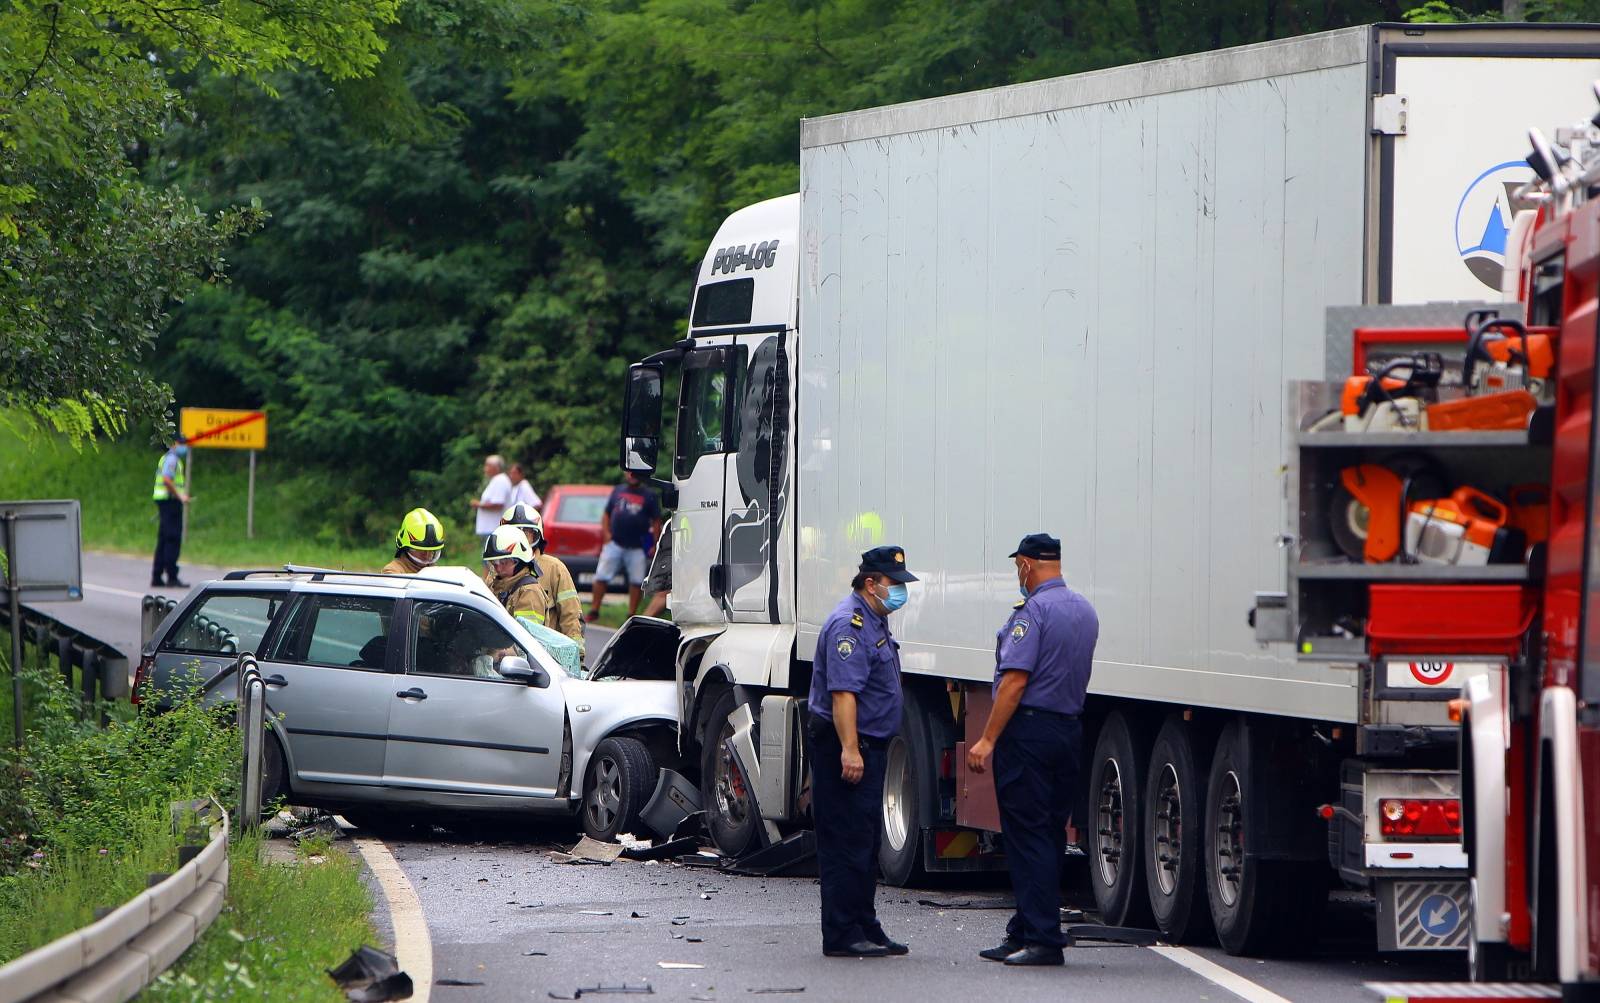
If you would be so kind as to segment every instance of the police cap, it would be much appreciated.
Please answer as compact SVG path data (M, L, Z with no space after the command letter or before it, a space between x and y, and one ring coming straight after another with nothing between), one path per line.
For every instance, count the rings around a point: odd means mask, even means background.
M1058 561L1061 557L1061 545L1059 539L1044 533L1037 533L1024 536L1016 551L1007 556L1014 558L1019 556L1046 561Z
M881 546L862 553L861 563L858 570L863 573L881 574L897 582L906 583L919 580L906 569L903 550L897 546Z

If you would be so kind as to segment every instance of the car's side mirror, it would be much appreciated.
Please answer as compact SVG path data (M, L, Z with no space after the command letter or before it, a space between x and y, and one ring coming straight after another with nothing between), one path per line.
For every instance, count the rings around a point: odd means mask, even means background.
M520 682L534 688L548 688L550 681L549 673L543 667L531 665L527 659L519 655L502 657L496 669L503 679Z

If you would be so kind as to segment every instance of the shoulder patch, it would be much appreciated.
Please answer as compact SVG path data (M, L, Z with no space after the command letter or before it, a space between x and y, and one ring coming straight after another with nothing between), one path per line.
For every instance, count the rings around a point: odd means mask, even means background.
M1010 632L1011 639L1014 641L1020 641L1025 637L1030 627L1028 621L1019 619L1013 621Z
M856 628L861 628L865 625L862 616L858 613L856 614L852 614L850 621L851 625Z
M841 636L836 643L836 652L841 659L848 659L856 648L857 641L854 637L848 636Z

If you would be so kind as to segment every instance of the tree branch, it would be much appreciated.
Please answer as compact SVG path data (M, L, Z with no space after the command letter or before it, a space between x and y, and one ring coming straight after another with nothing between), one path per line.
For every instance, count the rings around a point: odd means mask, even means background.
M51 4L51 16L50 31L45 43L44 49L38 62L19 89L13 96L13 100L20 99L32 85L44 66L49 60L58 36L58 26L60 11L60 2Z

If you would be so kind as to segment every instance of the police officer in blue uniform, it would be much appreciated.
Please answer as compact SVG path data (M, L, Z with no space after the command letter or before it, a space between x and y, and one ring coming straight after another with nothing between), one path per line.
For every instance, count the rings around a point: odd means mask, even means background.
M981 739L968 749L968 770L982 774L992 753L1004 848L1017 905L1001 944L980 952L981 957L1011 965L1062 965L1065 942L1059 919L1060 870L1065 851L1065 829L1079 770L1082 710L1098 634L1098 618L1089 600L1063 583L1060 540L1045 534L1031 534L1012 552L1022 598L997 636L993 705Z
M885 545L864 553L849 596L839 603L823 623L813 663L808 730L821 900L821 925L824 954L831 957L876 957L908 954L909 948L890 939L878 922L874 905L888 741L899 731L902 701L898 644L892 637L886 617L906 603L906 583L918 580L906 568L902 549Z

